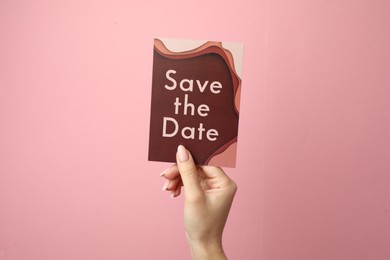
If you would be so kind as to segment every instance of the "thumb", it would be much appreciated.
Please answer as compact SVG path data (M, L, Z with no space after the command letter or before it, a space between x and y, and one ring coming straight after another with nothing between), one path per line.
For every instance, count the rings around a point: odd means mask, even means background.
M179 145L177 149L176 159L178 167L185 189L185 195L186 199L192 199L201 197L203 194L201 186L199 181L198 172L197 168L189 151L183 146Z

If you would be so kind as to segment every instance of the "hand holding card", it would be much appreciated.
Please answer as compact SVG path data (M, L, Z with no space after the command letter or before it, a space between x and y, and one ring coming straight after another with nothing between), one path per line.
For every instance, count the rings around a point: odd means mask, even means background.
M176 159L178 164L175 164L161 174L166 179L163 189L171 192L174 198L180 194L182 183L184 186L184 194L185 198L184 213L184 219L188 241L190 246L193 259L226 259L222 244L222 235L237 188L235 182L229 178L221 168L212 166L205 166L197 167L194 162L190 152L184 146L180 145L177 150Z

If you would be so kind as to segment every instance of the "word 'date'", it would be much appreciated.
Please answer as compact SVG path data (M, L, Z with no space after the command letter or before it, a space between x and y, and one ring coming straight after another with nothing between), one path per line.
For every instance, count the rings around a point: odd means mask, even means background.
M198 140L202 140L203 138L203 133L206 132L206 138L210 141L215 141L217 140L218 132L216 129L210 129L206 130L203 125L203 123L200 123L198 128L194 127L189 127L187 126L182 128L180 132L181 136L185 139L190 139L194 140L197 136ZM173 137L177 135L179 131L179 126L178 122L174 118L168 117L164 117L163 120L163 131L162 136L165 137ZM173 131L168 133L167 126L167 125L169 121L171 126L173 123Z

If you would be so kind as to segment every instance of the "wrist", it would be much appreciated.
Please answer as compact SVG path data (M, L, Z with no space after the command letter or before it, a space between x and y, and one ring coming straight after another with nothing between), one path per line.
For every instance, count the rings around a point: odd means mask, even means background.
M189 243L191 251L192 259L195 260L225 260L227 259L223 250L222 243L221 241L211 241L207 242L201 241L190 241L189 239Z

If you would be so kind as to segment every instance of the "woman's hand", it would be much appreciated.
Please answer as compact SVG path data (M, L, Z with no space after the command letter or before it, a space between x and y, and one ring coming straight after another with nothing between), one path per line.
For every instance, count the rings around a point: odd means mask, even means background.
M193 259L226 259L222 245L222 234L237 188L236 184L229 178L221 168L212 166L196 166L189 151L180 145L178 148L176 157L177 163L166 170L160 175L166 178L163 189L171 192L172 197L180 196L181 190L181 186L184 185L185 204L184 207L184 219L187 237L190 246Z

